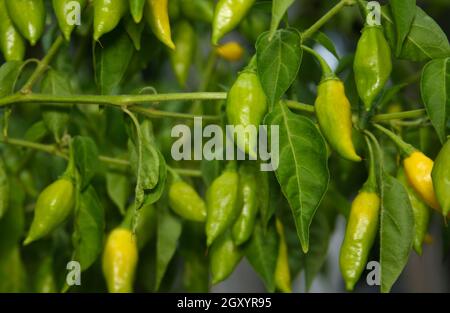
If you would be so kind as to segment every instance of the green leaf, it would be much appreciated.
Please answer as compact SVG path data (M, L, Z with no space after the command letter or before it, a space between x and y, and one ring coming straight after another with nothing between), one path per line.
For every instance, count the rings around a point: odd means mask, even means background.
M46 137L48 133L48 130L45 124L42 120L35 123L27 129L26 134L25 132L24 138L25 140L35 142L39 142Z
M407 35L409 32L416 13L416 0L389 0L393 17L394 22L395 20L396 36L396 55L399 56L402 50L403 44Z
M280 23L287 11L294 1L295 0L273 0L272 5L272 18L270 28L270 33L269 38L272 38L276 31Z
M113 170L108 171L106 175L106 186L108 195L113 202L118 207L121 214L124 215L127 203L130 195L131 189L130 190L131 183L129 178L126 172L121 172L117 170L111 169Z
M102 37L102 46L95 46L95 67L96 81L101 94L110 94L114 93L124 76L133 55L134 49L133 44L126 32L122 31L120 28L115 31Z
M302 58L301 39L300 33L295 30L283 30L275 31L273 38L269 39L270 33L266 32L260 35L256 44L256 52L258 72L262 87L268 99L271 106L275 104L287 90L295 79L299 70Z
M438 135L441 142L445 142L446 134L446 126L450 116L450 56L449 58L432 60L423 69L421 80L421 95L431 121Z
M139 51L141 47L141 41L142 33L144 29L144 22L142 22L137 24L130 18L126 20L125 25L126 32L127 32L134 45L135 49Z
M339 60L339 58L340 58L333 41L324 33L319 31L320 32L316 32L311 39L315 41L324 47L330 52Z
M426 61L430 59L445 57L450 55L450 45L445 33L436 22L419 7L416 7L415 17L410 30L404 41L402 49L399 58L414 61ZM384 27L386 36L390 44L391 48L395 51L397 45L396 42L396 33L394 27L394 21L391 15L389 6L384 6L382 9L382 16L384 20Z
M76 213L75 224L76 230L74 236L75 258L81 265L81 270L86 270L93 264L102 251L103 245L103 239L105 226L104 221L104 210L95 190L92 186L88 186L88 188L80 194L78 206Z
M291 112L283 102L280 102L266 118L267 124L279 126L279 166L276 171L276 175L282 189L284 195L287 199L291 208L300 241L305 254L309 248L309 227L312 221L314 215L328 187L329 177L327 151L324 139L312 121L305 117L297 115ZM276 140L272 133L271 140Z
M78 136L73 139L72 146L74 153L74 157L76 166L80 174L81 178L81 190L85 189L89 184L99 167L98 151L95 143L90 137Z
M406 265L412 247L414 234L414 220L410 201L407 192L401 183L392 176L385 174L383 177L381 221L380 230L380 253L381 275L381 292L389 292L392 286L398 278Z
M275 288L275 282L274 275L277 261L278 251L278 238L275 226L273 223L268 227L266 232L264 232L262 225L258 222L255 226L254 232L249 242L245 245L244 252L246 257L252 266L262 279L266 287L269 292L274 292Z
M59 143L69 122L70 117L67 106L55 104L51 105L45 105L42 110L43 121L48 129L54 136L55 140ZM41 93L45 94L62 96L71 95L71 91L70 82L64 76L53 70L49 70L42 82L41 87Z
M0 99L11 94L14 92L14 88L20 73L23 62L19 61L10 61L4 63L0 68Z
M158 290L165 273L168 265L175 253L180 235L181 235L182 228L181 221L177 218L172 215L166 210L160 210L158 213L157 244L156 253L157 257L156 264L156 278L155 289Z
M9 206L10 192L10 187L8 175L6 171L5 165L1 156L0 158L0 219L3 217Z

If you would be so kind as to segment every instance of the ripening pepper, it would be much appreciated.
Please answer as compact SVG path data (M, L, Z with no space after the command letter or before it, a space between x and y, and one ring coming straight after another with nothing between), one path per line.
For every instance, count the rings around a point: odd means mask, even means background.
M239 61L242 57L244 53L244 50L242 46L238 43L234 41L231 41L219 46L215 49L216 54L222 58L228 61Z
M163 43L171 49L175 49L175 45L171 38L171 32L169 19L168 8L168 0L147 0L147 4L144 9L145 13L145 17L153 32L156 37Z
M171 184L169 190L169 204L173 211L182 217L188 220L199 222L205 222L207 214L206 204L193 187L189 184L180 179Z
M177 48L170 51L170 58L172 67L176 77L180 85L184 87L186 83L189 73L190 68L193 60L195 50L196 36L195 32L189 22L183 20L178 22L174 29L174 38L175 44Z
M70 215L74 206L74 185L70 179L63 177L54 182L43 190L39 196L36 202L34 217L27 237L23 243L26 245L47 235L64 222L66 218Z
M18 31L34 46L40 38L45 28L45 16L46 18L45 6L43 0L16 0L12 1L8 0L5 2L8 14Z
M73 0L52 0L53 7L60 29L64 37L68 41L70 41L71 34L75 26L70 22L69 24L68 21L71 21L70 14L78 13L74 11L74 7L72 5ZM75 0L79 3L80 9L82 9L87 5L87 0Z
M332 149L336 151L341 157L351 161L361 161L355 150L352 140L352 116L350 103L346 96L343 82L336 78L329 78L322 81L318 88L317 98L315 102L316 115L322 132Z
M256 0L219 0L216 5L214 13L213 21L212 42L213 45L217 45L218 41L226 34L232 30L240 23L252 6Z
M103 254L102 263L103 273L106 280L108 291L111 293L129 293L133 291L133 285L136 267L138 260L138 250L135 238L130 230L120 227L113 230L109 235L107 239Z
M126 0L95 0L94 3L94 33L93 37L97 42L101 36L113 30L119 23L121 19L127 11L128 5Z
M227 232L218 237L217 239L213 244L209 252L210 260L210 268L212 275L212 283L216 284L224 280L229 277L240 261L242 257L242 253L240 249L234 242L230 233L231 232Z
M238 77L229 91L227 98L226 113L229 124L242 128L242 131L236 131L236 144L239 149L247 153L254 159L256 159L258 139L257 131L267 111L268 107L266 97L259 80L258 76L254 70L243 70Z
M239 196L238 194L239 178L238 174L232 166L228 166L221 175L214 180L207 191L206 195L207 211L206 227L207 245L210 246L216 238L225 232L233 223L236 219L239 212Z
M292 290L291 285L291 279L288 258L288 249L287 244L285 238L283 226L280 220L276 219L276 224L277 232L279 236L279 249L278 253L276 266L274 275L276 288L281 291L289 294Z
M3 54L6 61L19 61L23 60L25 52L25 42L23 38L14 25L8 14L5 4L5 0L0 0L0 49Z
M142 19L144 10L145 2L147 0L129 0L130 10L130 12L132 16L135 23L140 23L140 22Z
M202 21L207 23L211 23L213 19L214 9L214 0L194 0L196 1L188 0L179 0L181 8L181 10L186 17L195 21Z
M450 212L450 140L447 140L438 155L434 163L432 171L432 178L433 184L437 199L442 209L443 216L447 216Z
M257 184L258 176L257 169L254 164L244 163L239 167L239 189L242 205L241 213L235 222L232 229L232 235L233 239L237 245L240 245L247 241L252 235L258 210Z
M391 51L388 43L385 38L382 26L366 26L363 30L357 46L353 66L357 90L359 95L362 100L367 111L371 109L375 99L381 92L388 80L392 70Z
M426 204L420 198L415 191L409 184L404 172L403 168L400 168L397 175L398 180L400 181L405 188L408 194L412 209L414 218L414 234L413 247L418 255L422 255L422 245L426 236L430 218L430 210Z
M39 265L37 270L35 274L34 283L34 291L38 293L56 293L57 291L56 283L53 271L54 266L53 263L53 259L50 255L46 255Z

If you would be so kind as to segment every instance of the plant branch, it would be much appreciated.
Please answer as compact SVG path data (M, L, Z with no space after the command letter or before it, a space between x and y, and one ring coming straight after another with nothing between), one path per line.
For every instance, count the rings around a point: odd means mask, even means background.
M373 115L372 122L377 122L393 120L402 119L407 119L411 118L411 119L423 117L426 113L426 109L417 109L419 110L415 110L400 112L383 114L379 114L374 116Z
M292 109L306 112L310 113L314 113L315 111L315 109L313 105L306 104L295 101L289 100L287 100L286 103L287 106Z

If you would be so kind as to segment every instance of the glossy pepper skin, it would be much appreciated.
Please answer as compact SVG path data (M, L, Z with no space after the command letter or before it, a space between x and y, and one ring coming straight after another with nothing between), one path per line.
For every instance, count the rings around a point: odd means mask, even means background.
M183 88L186 84L187 79L194 55L196 43L196 35L194 30L188 21L183 20L178 22L174 29L174 38L175 44L177 48L175 50L171 50L170 55L171 64L177 80Z
M418 255L422 255L422 245L426 236L428 228L430 217L430 210L409 184L403 169L399 169L397 176L398 180L400 181L407 191L412 208L414 217L415 228L414 229L414 234L413 247Z
M287 244L285 238L283 226L280 220L277 219L276 224L277 232L279 236L279 249L277 258L277 262L274 277L275 275L275 284L277 289L283 292L288 293L292 292L291 283L291 278L288 260L288 249Z
M370 250L372 246L377 233L380 207L380 197L374 192L362 190L357 196L352 204L344 239L340 252L340 266L341 272L345 281L346 287L349 291L353 289L361 274L365 268Z
M168 0L147 0L147 5L144 10L145 12L145 17L153 32L156 37L163 43L171 49L175 49L175 45L172 40L171 35L171 31L168 12Z
M69 6L70 3L74 1L71 0L52 0L53 8L61 31L64 37L68 41L70 41L71 34L75 26L76 25L70 25L67 21L67 14L71 13L73 9L72 6ZM87 5L87 0L76 0L79 4L81 10Z
M135 23L139 23L142 19L144 10L145 2L147 0L129 0L130 10L130 12L132 16Z
M206 220L207 212L206 205L202 198L198 194L192 186L182 180L178 180L171 184L169 191L169 204L173 211L182 217L188 220L199 222L205 222Z
M234 242L230 233L226 232L226 233L221 235L213 244L209 252L210 260L210 268L212 275L212 283L216 284L224 280L229 277L240 261L242 257L242 253L240 249Z
M222 174L213 181L206 194L207 212L206 228L207 244L209 247L213 242L213 241L227 230L233 223L236 219L239 212L239 201L238 196L239 176L235 169L226 169Z
M213 21L212 42L213 45L217 45L219 40L226 34L235 28L241 21L245 16L256 0L219 0L216 5L214 13Z
M252 235L258 210L257 183L258 176L256 171L258 170L253 164L245 163L239 167L239 191L242 205L241 212L234 224L232 230L232 235L234 242L238 245L245 243Z
M13 0L15 1L6 0L5 2L8 13L17 30L34 46L40 38L45 28L45 15L46 17L45 6L43 0Z
M109 235L107 239L103 254L102 265L103 273L107 283L107 288L110 293L131 293L133 290L133 285L136 267L138 260L138 250L135 238L130 230L123 228L115 228Z
M433 161L421 152L419 151L415 151L412 153L403 160L404 170L410 184L413 188L420 196L425 202L428 205L433 209L440 210L440 207L435 194L431 174L433 166Z
M364 104L367 111L371 109L375 99L380 93L389 79L392 70L391 51L388 43L384 35L382 26L366 26L363 30L357 46L353 67L354 69L355 80L358 93Z
M432 174L432 178L433 184L437 199L442 209L443 216L447 216L450 212L450 140L447 140L438 155L434 163Z
M346 96L343 83L336 78L322 80L318 88L318 95L315 103L316 115L323 134L330 146L334 150L342 157L351 161L361 161L361 159L356 153L352 139L352 125L351 106Z
M3 54L6 61L19 61L23 60L25 52L25 42L23 38L14 25L8 14L5 4L5 0L0 0L0 49Z
M75 196L74 195L74 186L71 180L62 177L44 189L38 197L35 208L34 218L28 235L24 242L25 245L41 238L47 235L64 222L65 219L69 216L73 209Z
M125 14L127 12L128 6L127 0L94 0L94 33L93 37L97 42L101 36L113 30L119 23L121 19Z
M238 61L243 58L244 51L243 47L238 43L234 41L231 41L217 47L215 51L217 55L224 59L228 61Z
M227 97L226 113L229 124L236 126L241 126L245 129L249 126L255 126L257 131L267 111L268 107L266 97L262 88L257 74L252 70L247 70L241 73L240 73L230 90ZM253 133L245 131L237 136L236 137L236 144L239 149L245 152L254 158L256 158L256 149L258 141L257 133Z

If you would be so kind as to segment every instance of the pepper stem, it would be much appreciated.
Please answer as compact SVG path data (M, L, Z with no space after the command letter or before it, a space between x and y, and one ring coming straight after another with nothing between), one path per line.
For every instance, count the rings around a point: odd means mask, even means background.
M411 145L402 140L401 138L391 131L385 128L378 124L374 124L374 127L381 131L382 132L387 136L401 149L403 153L409 156L410 155L417 150Z
M364 137L366 142L369 154L369 172L367 181L364 184L362 189L369 192L373 192L377 193L378 192L378 188L376 176L375 161L375 157L372 146L368 137L366 136Z
M322 81L327 79L331 79L336 78L336 76L328 64L320 54L319 54L314 50L307 46L303 45L302 44L302 49L307 52L314 56L319 63L321 67L322 71Z

